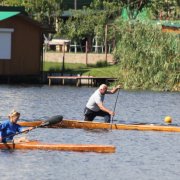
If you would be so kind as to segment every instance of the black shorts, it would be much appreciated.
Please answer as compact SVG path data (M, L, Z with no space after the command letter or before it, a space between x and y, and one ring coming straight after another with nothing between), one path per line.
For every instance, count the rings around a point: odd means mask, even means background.
M105 122L109 123L110 121L110 117L111 117L109 113L108 115L108 113L101 110L97 111L98 112L93 111L86 107L84 110L84 116L85 116L84 120L87 121L93 121L96 116L104 117Z

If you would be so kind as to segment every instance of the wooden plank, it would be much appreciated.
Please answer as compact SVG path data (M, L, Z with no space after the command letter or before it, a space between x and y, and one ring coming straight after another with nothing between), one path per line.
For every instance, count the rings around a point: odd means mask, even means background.
M87 144L49 144L43 143L36 141L29 141L31 142L17 143L0 143L0 149L24 149L35 150L33 149L40 150L49 150L66 151L72 151L85 152L89 152L106 153L114 153L116 149L115 146L109 145L105 145Z
M62 122L48 127L55 128L74 128L93 129L110 129L112 128L114 130L131 130L150 131L159 131L176 132L180 132L180 126L161 125L145 124L146 125L140 124L112 124L112 127L110 123L92 122L83 121L75 120L63 120ZM26 122L20 122L20 121L17 123L23 126L36 126L40 125L42 121Z
M180 132L180 127L178 126L174 126L150 125L152 124L148 125L149 124L145 125L139 124L140 125L128 124L112 124L112 127L110 123L92 122L79 121L69 120L63 120L61 124L58 125L58 124L51 126L52 127L72 128L77 128L94 129L111 129L111 127L114 130L133 130L150 131L161 131L176 132Z
M81 80L86 80L90 81L89 80L91 81L91 85L93 84L92 82L94 81L94 84L97 85L97 81L102 80L106 83L110 81L116 81L117 79L118 78L105 77L101 77L85 76L49 76L47 77L49 81L49 85L51 85L51 80L54 79L62 79L62 83L64 86L64 83L65 79L76 80L77 80L76 85L77 87L81 85ZM89 86L89 83L88 84Z
M33 127L41 125L41 123L44 121L40 120L36 120L38 121L19 121L16 123L24 127Z

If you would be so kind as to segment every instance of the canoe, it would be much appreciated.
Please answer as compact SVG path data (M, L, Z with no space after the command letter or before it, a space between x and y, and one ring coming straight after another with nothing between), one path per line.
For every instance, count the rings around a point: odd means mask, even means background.
M131 130L150 131L159 131L176 132L180 132L180 126L165 125L149 124L117 124L113 123L112 126L110 123L92 122L83 121L75 120L64 120L59 123L48 127L53 128L74 128L93 129L104 129L123 130ZM27 122L19 121L18 124L20 124L22 126L37 126L41 124L42 122L40 119L39 121L35 121Z
M63 120L62 122L48 127L53 128L75 128L94 129L111 129L111 128L115 130L132 130L151 131L161 131L176 132L180 132L180 126L163 125L149 124L117 124L113 123L112 125L109 123L94 122L90 122L75 120ZM23 122L23 121L17 123L20 124L22 126L36 126L40 125L43 121L39 120L40 121Z
M86 144L50 144L42 143L38 141L30 141L30 142L12 143L0 143L0 149L19 149L40 150L49 150L66 151L72 151L85 152L89 152L106 153L114 153L116 148L114 146L108 145L104 145Z

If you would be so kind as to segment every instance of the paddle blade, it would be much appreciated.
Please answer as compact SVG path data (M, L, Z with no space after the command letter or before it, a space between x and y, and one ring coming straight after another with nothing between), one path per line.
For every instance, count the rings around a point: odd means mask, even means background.
M40 125L41 127L46 126L47 126L59 123L60 122L63 120L63 116L59 115L55 115L57 116L54 116L45 121Z

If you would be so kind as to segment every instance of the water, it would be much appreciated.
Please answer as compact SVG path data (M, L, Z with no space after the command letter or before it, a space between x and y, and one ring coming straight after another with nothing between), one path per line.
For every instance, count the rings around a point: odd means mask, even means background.
M52 180L57 180L61 179L68 180L82 180L86 179L95 180L130 180L134 179L143 180L154 180L158 179L169 180L175 180L179 179L180 173L180 133L141 131L125 131L121 130L115 131L72 129L42 129L38 128L25 135L30 139L36 139L43 142L60 143L104 144L116 146L116 153L108 154L69 152L26 150L16 150L12 151L4 150L0 150L0 169L1 179L6 180L14 180L18 179L27 180L33 179ZM0 120L6 119L9 112L13 109L15 109L21 112L21 119L29 120L46 119L52 116L59 114L63 115L66 119L82 119L84 107L90 95L94 92L95 88L80 87L82 88L63 86L12 86L0 85L0 100L1 104L0 109ZM175 124L180 124L180 93L140 91L120 91L119 97L117 102L116 111L115 122L126 122L163 123L164 117L168 115L172 117ZM105 101L105 105L113 110L117 94L112 95L106 95ZM102 121L102 118L97 118L97 121Z

